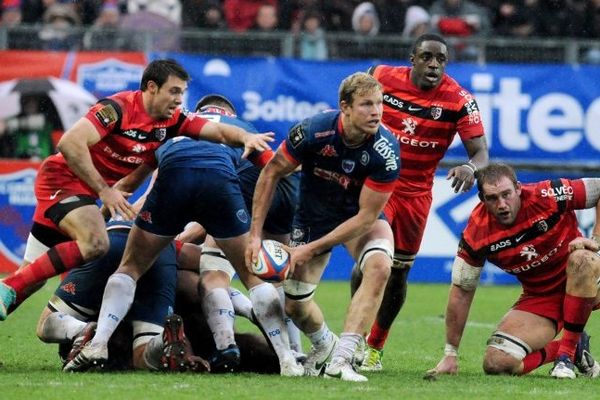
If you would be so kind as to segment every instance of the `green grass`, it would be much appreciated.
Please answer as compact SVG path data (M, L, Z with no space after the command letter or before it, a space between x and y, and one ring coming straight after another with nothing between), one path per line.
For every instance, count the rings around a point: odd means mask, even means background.
M321 378L287 378L250 374L220 376L181 374L165 374L148 372L67 374L61 372L55 346L43 344L35 335L35 326L40 313L56 284L54 279L0 326L0 399L162 399L283 399L290 400L362 398L367 399L517 399L523 398L550 399L575 397L585 399L597 398L598 382L582 378L572 381L555 381L548 376L549 364L527 377L489 377L482 373L481 366L486 340L496 324L520 293L517 287L479 287L460 352L460 374L456 376L444 376L435 381L422 380L424 372L435 365L441 355L444 342L444 324L443 319L448 289L445 285L410 285L407 304L395 324L386 348L384 360L385 372L369 374L369 382L360 384L326 380ZM326 282L321 284L317 296L330 326L336 331L340 331L349 294L348 282ZM587 329L592 336L592 346L600 346L595 334L600 325L593 317ZM250 324L242 323L238 326L244 330L254 330Z

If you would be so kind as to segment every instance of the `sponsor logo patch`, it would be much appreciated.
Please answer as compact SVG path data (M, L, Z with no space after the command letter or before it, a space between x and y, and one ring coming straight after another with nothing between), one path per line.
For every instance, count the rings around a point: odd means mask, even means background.
M113 124L118 120L118 114L113 105L108 103L101 108L96 111L95 115L98 120L104 127L108 127Z
M291 144L293 148L296 148L304 141L305 137L305 133L301 125L297 125L296 127L292 128L292 129L289 134L289 139Z

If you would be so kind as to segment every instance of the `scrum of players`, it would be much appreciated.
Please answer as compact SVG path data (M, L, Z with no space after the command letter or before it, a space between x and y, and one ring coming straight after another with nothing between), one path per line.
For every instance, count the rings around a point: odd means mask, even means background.
M293 126L275 151L271 150L272 133L262 133L238 118L232 102L218 94L202 97L193 113L180 108L189 76L174 60L155 60L145 69L139 91L121 92L100 101L60 139L58 153L43 161L35 185L37 207L22 266L0 282L0 321L4 319L51 276L66 274L38 320L37 335L43 342L58 343L64 371L77 372L101 369L137 369L223 373L248 371L329 378L355 382L368 381L368 374L382 370L383 346L406 297L407 276L419 249L431 203L432 176L457 132L470 159L447 172L454 192L469 191L476 183L481 202L473 211L460 240L454 265L446 316L446 342L442 359L425 377L458 373L458 350L482 267L486 260L518 278L524 292L502 319L487 343L483 369L488 374L523 375L552 362L551 376L559 379L600 376L600 367L591 354L585 323L600 303L597 282L600 277L600 225L589 240L578 232L574 210L598 207L600 179L551 180L522 185L511 166L489 162L483 127L475 99L444 72L449 58L446 41L430 33L415 40L408 67L379 66L347 76L339 85L339 110L323 112ZM341 333L331 331L314 295L335 245L343 244L355 261L352 276L352 295ZM289 272L281 284L267 283L251 272L264 239L277 240L289 253ZM235 332L234 319L241 316L255 324L264 335ZM133 205L126 199L155 170L147 192ZM235 274L248 291L248 296L230 285ZM303 333L311 343L305 355L300 340ZM525 263L520 253L529 245Z

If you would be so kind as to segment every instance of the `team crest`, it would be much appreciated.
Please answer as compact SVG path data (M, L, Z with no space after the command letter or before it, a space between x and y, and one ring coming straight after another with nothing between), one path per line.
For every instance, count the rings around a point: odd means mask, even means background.
M354 170L355 165L355 161L351 160L342 160L342 168L344 171L345 172L349 174L350 173Z
M443 111L442 107L436 106L435 107L431 107L431 116L432 116L434 120L438 120L441 116Z
M154 133L155 137L158 141L163 141L166 137L166 128L157 128L159 129L155 129Z
M537 258L539 255L535 249L533 245L525 245L520 252L521 257L526 257L528 262L535 258Z
M537 223L537 227L538 231L543 232L547 232L548 230L548 225L546 221L544 220L541 221Z
M303 141L305 138L305 134L301 124L296 126L297 127L292 128L292 129L289 134L289 139L291 144L293 148L297 148Z
M359 162L364 166L365 166L369 163L370 159L369 153L365 151L363 151L360 158Z
M248 222L248 215L245 209L239 209L236 213L237 218L244 224Z
M104 105L96 111L95 116L102 125L107 128L118 120L118 114L113 105L112 104Z

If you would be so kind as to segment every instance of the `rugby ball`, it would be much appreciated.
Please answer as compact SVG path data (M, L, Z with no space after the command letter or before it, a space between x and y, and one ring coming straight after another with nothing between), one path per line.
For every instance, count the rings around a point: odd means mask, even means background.
M264 281L273 282L280 282L286 279L289 268L289 254L283 247L282 243L272 240L263 240L258 255L257 261L251 265L253 273Z

